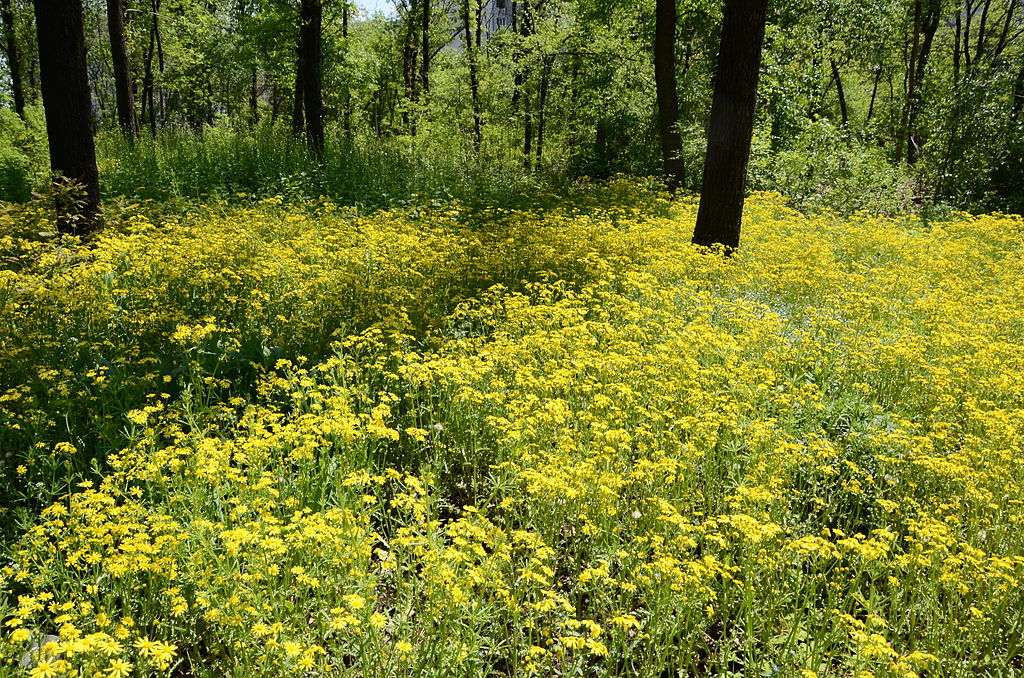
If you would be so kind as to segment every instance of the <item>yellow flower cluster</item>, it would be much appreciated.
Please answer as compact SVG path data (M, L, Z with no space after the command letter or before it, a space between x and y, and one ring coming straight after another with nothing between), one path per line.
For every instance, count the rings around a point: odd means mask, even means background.
M211 206L172 220L137 215L89 247L18 244L21 263L0 275L0 320L4 325L0 411L33 479L62 470L91 449L108 453L91 478L61 492L18 536L0 573L0 676L138 675L601 676L728 675L835 676L1015 675L1024 660L1024 227L1020 217L958 215L943 222L798 214L773 194L749 200L743 250L727 260L688 245L696 207L622 181L567 201L559 209L477 210L455 205L363 215L325 203L301 210L272 201L233 211Z

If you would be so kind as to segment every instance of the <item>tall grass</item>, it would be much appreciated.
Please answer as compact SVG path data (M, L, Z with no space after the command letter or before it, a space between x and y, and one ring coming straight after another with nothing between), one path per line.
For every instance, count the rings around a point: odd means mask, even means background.
M102 188L106 195L161 200L172 198L233 198L279 195L301 198L327 196L341 203L379 208L432 199L458 199L462 201L507 203L553 183L555 176L526 173L510 163L478 159L471 150L456 144L438 145L428 140L413 137L347 140L342 135L329 136L324 159L315 159L305 144L282 127L267 124L251 129L229 126L190 130L164 130L158 135L133 141L115 133L102 133L97 139Z

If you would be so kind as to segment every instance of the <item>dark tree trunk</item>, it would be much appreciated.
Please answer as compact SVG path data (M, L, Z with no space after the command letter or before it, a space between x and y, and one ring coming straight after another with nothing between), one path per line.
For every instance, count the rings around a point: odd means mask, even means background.
M139 127L134 104L131 78L125 39L123 19L123 9L121 0L107 0L107 17L116 93L118 122L123 132L126 136L134 138L138 135Z
M159 116L162 123L166 125L167 117L167 110L163 80L163 75L165 71L165 61L164 52L162 46L162 35L159 20L160 16L161 0L152 0L153 24L153 34L155 41L158 69L161 77L159 83L159 95L157 98L160 104ZM156 96L157 92L155 90L151 92L151 96Z
M352 116L352 101L351 90L348 71L346 70L345 76L346 80L344 95L343 126L344 134L346 139L352 140L352 128L351 124ZM347 0L343 3L342 14L342 28L343 46L345 57L347 62L349 51L348 40L349 18L349 6Z
M693 240L695 244L707 246L722 244L728 254L739 246L746 174L752 135L761 52L765 26L767 0L726 0L725 4L701 195Z
M841 75L836 61L833 58L830 62L834 81L836 85L838 102L840 107L841 119L843 128L847 128L849 123L849 117L847 103L843 86Z
M429 91L429 71L431 54L429 37L430 27L431 0L422 0L421 50L422 54L421 69L421 82L422 90L425 96Z
M302 74L303 100L307 141L315 157L322 159L324 150L323 112L321 70L322 14L321 0L302 0L301 6L299 53L299 70Z
M674 190L685 181L685 171L681 153L681 138L678 128L678 106L675 55L675 40L677 17L676 0L657 0L656 7L654 49L654 70L659 121L659 130L664 172L669 189Z
M899 134L896 151L896 163L902 162L904 155L904 144L908 146L912 144L910 125L911 111L914 105L914 101L917 95L916 77L918 56L920 48L923 8L923 0L915 0L910 56L907 64L906 87L906 96L901 116Z
M58 226L63 233L84 234L98 226L100 210L99 183L93 136L90 93L87 72L81 0L38 0L34 3L40 60L41 84L49 146L51 169L58 175L57 208L60 215ZM67 191L60 188L60 184L80 184L85 188L82 199L70 199Z
M153 110L153 71L152 67L155 50L155 37L154 24L151 24L148 48L146 54L142 85L141 116L144 121L148 121L152 136L156 136L156 122ZM152 21L155 22L155 17L152 17Z
M1021 119L1021 114L1024 109L1024 66L1018 72L1016 77L1012 95L1011 111L1010 115L1013 120L1017 121Z
M417 27L417 5L416 0L410 0L406 15L403 51L403 80L406 98L410 103L415 102L418 98L417 56L418 52ZM411 134L415 135L415 128L414 115L411 111L411 106L406 106L402 112L403 125L408 129Z
M305 129L303 99L304 101L304 89L303 74L301 64L297 64L295 82L293 90L294 94L293 98L292 117L292 132L294 136L300 137Z
M912 165L916 162L921 146L924 142L917 123L922 103L922 88L928 60L940 19L941 9L941 0L925 0L926 4L923 8L923 14L921 20L921 28L922 38L916 61L912 66L914 70L914 92L913 97L909 99L909 109L907 121L907 162Z
M257 68L253 67L251 75L249 98L249 116L250 126L255 126L259 124L259 85Z
M873 116L878 88L882 73L882 69L881 65L875 66L875 74L866 122L870 122Z
M546 106L548 95L551 71L553 66L554 56L546 56L544 62L540 85L538 107L537 137L536 150L536 166L540 170L542 160L544 140L546 113Z
M478 69L477 62L480 16L479 5L477 5L476 12L471 12L471 4L475 4L475 0L462 0L462 12L464 40L469 70L470 89L473 114L473 142L474 150L479 153L482 143L482 112L479 92ZM471 14L476 18L471 22ZM477 30L473 32L474 24Z
M908 122L908 138L907 161L911 164L916 162L921 147L924 143L924 138L918 127L918 119L922 106L923 90L922 85L925 76L927 64L940 21L942 8L940 0L926 0L925 13L923 18L922 33L922 42L916 66L915 80L917 92L911 104L910 114Z
M6 41L6 54L11 76L11 86L15 112L19 117L24 118L25 101L21 73L21 64L18 49L15 20L10 0L1 0L0 9Z

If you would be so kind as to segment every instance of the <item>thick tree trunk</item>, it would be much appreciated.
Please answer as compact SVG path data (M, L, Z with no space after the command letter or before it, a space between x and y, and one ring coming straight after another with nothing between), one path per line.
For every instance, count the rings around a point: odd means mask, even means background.
M303 100L307 141L314 155L322 160L324 149L323 111L321 69L322 51L321 47L322 37L322 13L321 0L302 0L301 6L299 64L303 77Z
M15 20L10 0L1 0L0 9L5 36L7 60L11 75L11 86L15 112L24 119L25 100L21 74L21 64L19 56Z
M83 234L98 226L100 210L99 184L92 127L90 92L88 83L81 0L47 0L34 2L40 61L41 85L50 153L51 168L58 176L57 207L60 214L58 226L63 233ZM84 186L84 197L72 199L60 185L73 183Z
M138 135L139 129L133 98L132 85L125 39L123 19L123 9L121 0L107 0L107 17L116 93L118 122L123 132L126 136L134 138Z
M701 195L693 240L695 244L707 246L722 244L728 254L739 246L746 175L753 128L757 87L766 17L767 0L726 0L715 81Z
M676 0L657 0L656 7L654 49L654 70L659 121L659 129L664 172L669 189L674 190L685 181L685 170L681 153L681 138L678 128L678 106L675 55L675 40L677 17Z

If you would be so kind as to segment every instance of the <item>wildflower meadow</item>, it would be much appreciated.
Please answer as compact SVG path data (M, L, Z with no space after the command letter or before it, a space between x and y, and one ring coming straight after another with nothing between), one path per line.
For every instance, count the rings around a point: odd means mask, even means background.
M689 244L697 203L625 179L557 200L505 210L445 201L366 214L325 200L298 204L275 197L238 204L208 202L171 213L144 202L121 203L106 230L88 243L43 232L31 205L0 215L0 403L4 549L0 556L0 677L254 676L715 676L846 677L1021 676L1024 663L1024 221L1017 216L953 214L939 218L799 213L774 193L747 200L743 248L727 258Z

